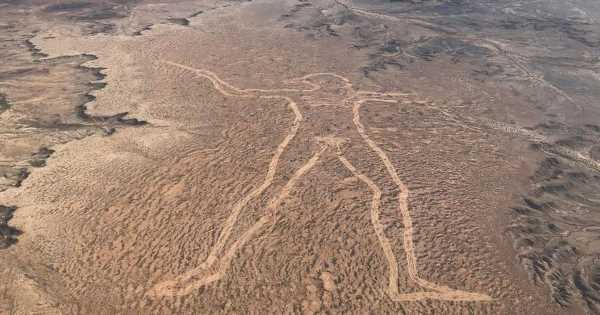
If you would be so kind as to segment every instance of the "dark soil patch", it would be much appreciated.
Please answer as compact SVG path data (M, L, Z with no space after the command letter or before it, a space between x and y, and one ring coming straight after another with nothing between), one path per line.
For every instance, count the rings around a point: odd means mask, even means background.
M198 16L199 15L204 13L205 12L201 10L199 11L198 11L189 16L189 18L193 18Z
M141 30L137 31L132 34L134 36L141 36L144 31L146 31L151 30L152 26L153 25L148 25L144 27Z
M0 205L0 249L5 249L9 247L17 242L17 237L23 233L19 230L7 224L13 218L13 212L17 209L14 207Z
M27 168L19 167L0 167L0 177L3 177L10 182L12 187L20 187L23 181L28 177L30 173ZM4 187L0 186L0 191L4 190Z
M184 18L170 18L167 20L171 23L172 23L184 26L189 26L190 22L188 19Z
M88 2L82 2L84 1L80 2L74 2L60 3L48 6L46 9L47 12L64 12L75 11L88 8L93 6L93 4Z
M42 147L36 153L32 154L32 158L29 162L30 165L34 167L42 167L46 165L46 160L56 151L46 148L47 147Z
M468 43L459 39L449 37L445 38L439 37L441 38L435 38L424 43L416 47L413 51L414 54L425 60L430 61L437 56L443 54L451 56L456 61L463 57L482 58L488 57L492 54L489 49Z
M10 104L7 99L5 94L1 94L0 92L0 113L1 113L6 110L10 108Z

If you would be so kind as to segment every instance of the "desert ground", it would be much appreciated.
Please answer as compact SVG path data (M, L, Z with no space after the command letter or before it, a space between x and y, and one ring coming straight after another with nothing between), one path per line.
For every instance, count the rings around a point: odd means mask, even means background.
M596 1L346 0L136 0L0 0L0 314L600 314L600 4Z

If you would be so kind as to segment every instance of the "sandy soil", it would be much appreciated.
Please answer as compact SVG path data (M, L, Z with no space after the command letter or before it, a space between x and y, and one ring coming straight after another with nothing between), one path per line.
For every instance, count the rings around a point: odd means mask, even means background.
M600 129L598 125L598 48L593 15L586 22L528 17L523 12L540 8L505 6L501 16L475 4L447 2L319 1L112 1L48 3L40 0L24 3L0 2L2 53L8 61L0 67L0 272L0 313L15 314L236 314L341 313L368 314L579 314L599 312L600 265L597 260ZM553 34L558 30L568 38L560 46Z

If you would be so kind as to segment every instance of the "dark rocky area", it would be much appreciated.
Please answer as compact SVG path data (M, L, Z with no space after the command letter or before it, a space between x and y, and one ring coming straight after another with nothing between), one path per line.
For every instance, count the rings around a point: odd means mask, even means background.
M523 196L523 203L513 209L516 222L508 229L515 241L514 246L520 253L518 257L536 283L548 285L551 289L553 299L564 307L581 299L588 312L599 313L600 291L600 262L598 258L600 254L600 200L597 195L600 190L600 161L593 154L593 150L600 144L600 136L593 124L583 128L573 128L557 123L541 125L534 129L550 135L562 131L562 137L552 143L531 146L533 150L538 150L545 156L532 178L534 188ZM572 152L586 152L590 152L585 159L578 156L573 156Z
M103 69L83 66L87 62L97 58L92 55L86 55L52 58L41 52L30 40L39 30L27 24L24 19L23 8L34 10L38 9L56 19L71 19L90 33L110 32L113 26L110 21L126 16L131 3L118 1L114 2L72 2L47 5L43 2L11 2L10 10L0 13L0 17L8 24L0 26L10 31L0 33L0 55L5 63L0 71L0 82L44 82L48 78L57 77L66 73L71 73L65 78L58 78L50 91L33 88L27 91L27 86L9 85L10 88L0 89L0 115L10 109L19 113L17 121L10 118L0 118L0 136L17 135L17 139L3 144L2 157L0 164L0 191L20 187L34 168L44 167L48 158L54 153L52 146L87 137L95 134L112 135L118 127L145 125L144 121L128 117L126 112L107 116L96 116L86 113L86 104L96 99L91 92L105 87ZM16 207L0 206L0 249L5 249L14 244L21 232L8 224ZM29 99L45 96L47 111L21 105ZM72 95L61 95L55 84L60 85L64 88L76 85ZM24 132L20 134L14 130L35 130L35 133ZM19 147L18 151L11 147ZM72 105L64 106L65 102Z

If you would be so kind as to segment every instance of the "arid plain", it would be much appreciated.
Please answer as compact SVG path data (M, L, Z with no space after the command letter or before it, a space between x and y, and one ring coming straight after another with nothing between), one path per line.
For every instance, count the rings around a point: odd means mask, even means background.
M144 1L0 1L0 314L600 314L600 7L593 1L368 1L364 0Z

